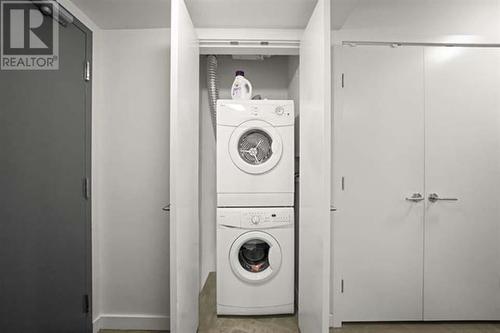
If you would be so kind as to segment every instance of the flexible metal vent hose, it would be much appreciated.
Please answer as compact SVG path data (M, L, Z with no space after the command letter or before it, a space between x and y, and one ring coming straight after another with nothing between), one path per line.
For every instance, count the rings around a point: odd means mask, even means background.
M216 107L219 96L219 91L217 85L217 66L218 68L217 57L214 55L207 55L207 87L208 91L209 107L211 115L213 128L214 132L214 136L216 136L216 117L217 109Z

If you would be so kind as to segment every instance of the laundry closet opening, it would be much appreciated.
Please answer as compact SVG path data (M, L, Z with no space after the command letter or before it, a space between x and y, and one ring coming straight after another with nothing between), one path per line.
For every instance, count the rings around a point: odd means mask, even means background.
M256 205L244 204L240 206L257 206L250 207L226 208L217 201L217 167L223 167L216 156L228 153L224 151L217 152L217 147L226 147L230 150L230 140L222 135L216 135L216 125L211 115L207 63L210 56L200 54L200 113L199 117L200 139L200 182L200 288L204 297L204 290L215 287L214 282L218 267L217 260L230 259L231 254L228 246L226 255L219 259L217 246L222 247L221 242L234 242L222 236L217 237L217 222L218 210L225 209L230 214L239 209L239 214L257 214L262 219L266 217L273 221L286 220L292 224L288 234L275 228L273 232L265 232L261 235L269 235L269 241L257 235L246 242L242 242L236 261L240 263L242 268L239 279L241 283L245 283L245 275L251 280L258 274L263 274L263 279L282 279L278 275L291 274L290 283L294 291L290 297L292 301L292 311L295 312L297 284L298 214L299 120L299 55L216 55L216 82L219 102L231 100L231 89L237 71L244 71L244 77L251 82L252 87L251 100L242 101L248 105L259 105L276 102L284 104L285 121L280 124L272 124L269 135L256 131L248 136L260 136L249 140L254 139L266 149L274 148L273 135L280 139L280 156L274 163L271 153L255 156L255 160L247 161L253 168L270 161L278 166L290 184L289 199L274 205L272 197L267 203L266 193ZM275 247L280 249L281 265L274 276L271 269L266 268L273 259L273 241ZM223 182L232 182L236 188L240 186L238 177L230 173L223 173L227 178ZM272 171L265 171L254 174L251 179L256 182L270 180L260 176ZM236 290L228 291L241 298L247 297ZM279 299L279 297L262 294L263 298ZM203 325L204 314L200 313L200 329ZM203 299L199 302L202 309L206 305ZM254 281L247 281L249 285L258 286ZM242 144L240 135L238 146ZM241 233L256 231L245 230ZM225 140L224 144L216 140ZM260 293L257 287L254 293ZM267 121L264 115L261 120ZM250 314L246 311L240 314ZM272 110L276 108L273 103ZM245 173L242 167L241 172Z

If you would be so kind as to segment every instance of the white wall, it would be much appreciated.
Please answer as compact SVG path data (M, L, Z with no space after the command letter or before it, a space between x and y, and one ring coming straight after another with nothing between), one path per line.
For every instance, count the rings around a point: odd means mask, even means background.
M161 209L169 202L169 60L170 29L149 29L145 30L102 30L101 59L103 105L98 116L99 148L98 164L92 172L99 180L99 251L96 255L100 260L100 306L97 326L103 328L154 329L168 329L169 301L169 233L168 214Z
M200 245L200 257L201 265L200 288L205 283L208 273L216 270L216 200L216 189L215 142L208 104L206 77L206 57L201 55L200 68L200 126L201 130L200 139L200 197ZM245 75L251 82L253 86L253 95L261 94L262 98L275 99L298 99L298 65L298 57L274 56L263 61L250 61L234 60L229 56L218 56L218 73L219 98L224 99L231 99L230 90L236 70L245 70ZM298 100L295 101L298 107Z
M342 41L389 41L433 43L461 43L500 44L500 1L494 0L358 0L358 4L346 20L342 28L333 32L333 43L338 44ZM332 89L339 86L341 72L333 65ZM332 63L339 51L339 46L332 49ZM333 106L339 106L341 102L335 101L334 95ZM331 309L333 313L333 293L332 291ZM332 205L335 206L335 198L332 196ZM335 132L331 138L335 141ZM334 173L335 161L332 163ZM334 263L332 262L332 273ZM339 184L332 184L333 187Z
M429 42L482 43L500 43L500 1L494 0L358 0L358 4L347 19L340 30L335 32L335 40L396 41Z
M132 30L103 30L71 0L58 1L93 32L92 92L92 292L92 317L95 333L101 328L134 329L169 329L169 237L168 214L160 209L169 202L169 115L170 29Z

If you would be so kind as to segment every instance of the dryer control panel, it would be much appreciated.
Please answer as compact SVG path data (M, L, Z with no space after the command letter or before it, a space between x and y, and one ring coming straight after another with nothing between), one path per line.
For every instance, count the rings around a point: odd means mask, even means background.
M217 102L217 124L227 126L238 126L243 123L250 120L263 120L267 122L272 126L293 126L295 121L294 108L294 100L225 100L219 99Z
M217 208L217 224L223 226L236 227L250 229L256 228L260 229L281 227L293 224L294 220L294 211L293 207L265 207L259 208L248 207L244 208Z

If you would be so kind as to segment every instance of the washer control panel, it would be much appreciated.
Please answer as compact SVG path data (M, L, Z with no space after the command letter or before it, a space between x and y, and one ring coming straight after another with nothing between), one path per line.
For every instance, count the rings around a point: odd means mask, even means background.
M272 208L267 208L264 210L256 210L242 213L241 225L244 226L253 225L286 224L291 222L292 217L290 213L277 210L273 212Z
M245 228L246 229L254 229L277 228L289 225L294 223L294 211L293 207L265 207L259 208L249 207L227 208L217 208L217 224L220 226Z

